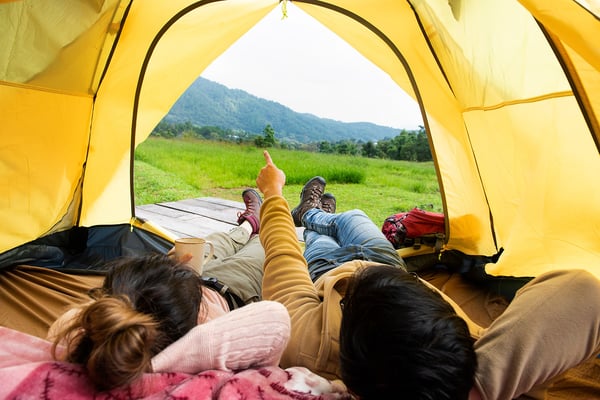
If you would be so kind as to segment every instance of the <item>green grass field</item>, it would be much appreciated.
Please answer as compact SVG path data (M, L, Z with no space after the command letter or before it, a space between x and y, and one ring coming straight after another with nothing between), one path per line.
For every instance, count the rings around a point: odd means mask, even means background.
M380 226L386 217L397 212L406 211L416 206L433 211L442 212L442 204L433 162L422 163L372 159L359 157L274 149L268 149L276 165L286 173L286 186L283 193L292 208L298 203L300 192L304 183L315 175L323 176L327 182L326 190L336 195L338 212L360 207ZM245 145L189 139L164 139L151 137L136 149L135 176L136 205L209 196L241 201L241 191L247 187L256 187L255 182L258 171L264 166L263 149Z

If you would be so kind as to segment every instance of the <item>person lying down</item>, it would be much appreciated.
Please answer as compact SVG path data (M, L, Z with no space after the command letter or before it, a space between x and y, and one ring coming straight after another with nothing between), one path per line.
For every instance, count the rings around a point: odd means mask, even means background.
M166 255L151 255L142 257L118 259L110 266L102 287L91 291L92 300L63 314L50 328L47 338L53 342L53 354L55 358L84 365L91 379L99 389L106 390L132 383L145 372L173 372L196 373L211 369L234 371L252 367L277 366L289 338L290 330L289 316L284 306L274 301L257 301L211 319L211 293L203 285L203 281L196 271Z

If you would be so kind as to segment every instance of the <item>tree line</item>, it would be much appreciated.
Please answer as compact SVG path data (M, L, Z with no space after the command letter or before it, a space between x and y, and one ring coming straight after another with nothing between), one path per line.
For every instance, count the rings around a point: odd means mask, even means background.
M418 130L408 130L402 129L396 137L375 141L364 141L349 139L333 142L324 141L309 143L302 143L276 138L276 132L270 124L266 125L261 135L246 132L239 130L229 129L213 126L196 126L190 122L180 123L167 122L163 120L153 130L152 135L167 138L185 137L218 141L228 141L243 144L249 144L264 148L275 147L325 153L351 155L373 158L414 161L431 161L432 157L427 136L424 127L420 126Z

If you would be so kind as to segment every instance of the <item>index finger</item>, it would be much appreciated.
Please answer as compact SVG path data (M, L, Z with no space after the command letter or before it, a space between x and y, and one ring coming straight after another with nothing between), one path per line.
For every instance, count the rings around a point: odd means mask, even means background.
M266 149L263 154L266 162L269 165L273 165L273 162L270 155Z

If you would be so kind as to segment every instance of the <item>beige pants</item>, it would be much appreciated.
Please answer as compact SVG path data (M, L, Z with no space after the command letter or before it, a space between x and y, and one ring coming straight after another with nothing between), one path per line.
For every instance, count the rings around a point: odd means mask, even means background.
M261 300L261 294L263 271L263 267L265 256L264 250L257 234L251 237L247 231L240 227L236 227L227 233L216 232L209 235L205 238L212 242L215 249L213 259L208 261L203 268L203 276L216 278L221 282L229 287L231 291L246 303Z
M568 370L596 356L600 350L600 281L588 272L577 270L571 271L557 271L544 274L531 281L521 289L503 314L494 321L475 345L479 365L476 374L476 385L484 400L508 400L524 395L528 398L541 399L546 398L546 391L552 384L555 379Z

